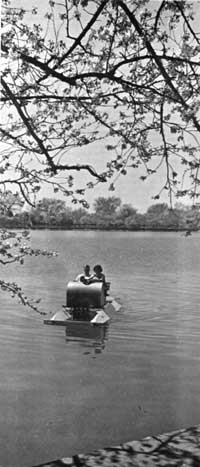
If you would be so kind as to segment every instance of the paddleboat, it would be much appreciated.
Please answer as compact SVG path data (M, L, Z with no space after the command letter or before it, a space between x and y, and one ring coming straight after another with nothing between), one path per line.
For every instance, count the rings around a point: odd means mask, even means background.
M70 325L72 328L86 322L92 325L105 325L110 319L113 311L119 311L121 307L117 301L109 295L110 283L107 282L105 286L102 282L96 282L88 284L87 285L78 281L71 281L67 283L66 298L66 305L64 305L62 310L57 312L50 318L44 320L44 324L66 326Z

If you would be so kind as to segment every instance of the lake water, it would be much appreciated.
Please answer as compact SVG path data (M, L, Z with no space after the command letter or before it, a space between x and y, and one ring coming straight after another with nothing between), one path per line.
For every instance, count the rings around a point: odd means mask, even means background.
M0 465L4 467L27 467L50 460L111 445L200 423L199 387L200 383L200 256L199 252L200 232L186 238L180 233L125 232L33 231L32 236L32 246L57 250L60 256L54 258L28 258L23 266L18 266L11 272L8 267L2 268L2 274L22 285L30 296L42 298L42 311L55 313L65 302L66 282L78 274L84 263L103 265L107 278L111 283L111 294L123 304L121 311L114 315L105 334L90 335L84 328L82 338L66 337L64 328L43 325L43 317L24 307L4 292L0 293L0 372L1 440Z

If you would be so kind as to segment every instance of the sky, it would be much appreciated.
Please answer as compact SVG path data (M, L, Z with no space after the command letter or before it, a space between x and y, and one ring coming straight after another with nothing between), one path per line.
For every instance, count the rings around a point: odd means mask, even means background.
M141 212L145 212L150 205L158 201L154 201L152 197L158 194L165 183L165 179L164 168L161 168L159 172L143 181L139 177L145 173L142 169L138 170L130 169L126 176L119 177L115 185L115 191L109 191L110 180L108 183L99 184L93 189L88 189L86 193L85 198L91 206L92 206L95 199L100 196L108 197L109 196L115 196L120 197L123 204L127 203L131 204ZM78 148L76 162L82 162L87 156L87 162L93 164L95 157L95 168L99 169L100 172L105 169L108 155L103 142L99 142L92 146L88 146L84 149ZM40 19L41 24L43 23L45 14L48 8L48 0L12 0L12 7L18 7L22 6L27 9L34 7L38 7L38 13L37 17L30 15L30 21ZM85 180L90 181L94 180L87 178L87 174L84 172L76 175L76 187L80 188L84 187ZM42 188L40 193L40 197L51 197L55 196L50 189ZM169 201L167 192L165 190L160 198L159 202L167 202ZM154 0L151 5L157 4L159 0ZM66 198L66 203L68 204L68 198ZM62 197L58 193L57 197Z

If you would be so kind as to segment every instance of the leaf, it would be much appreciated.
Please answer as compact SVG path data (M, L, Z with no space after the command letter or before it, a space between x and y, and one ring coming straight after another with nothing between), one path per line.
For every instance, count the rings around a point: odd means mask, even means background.
M171 126L170 129L171 133L177 133L177 127Z

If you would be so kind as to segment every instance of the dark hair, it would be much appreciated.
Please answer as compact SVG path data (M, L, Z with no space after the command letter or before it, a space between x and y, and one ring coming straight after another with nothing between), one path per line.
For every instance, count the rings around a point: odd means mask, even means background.
M86 264L84 267L84 269L89 268L90 270L90 265Z
M102 272L102 270L103 270L101 265L98 264L94 266L93 270L96 272L97 271Z

